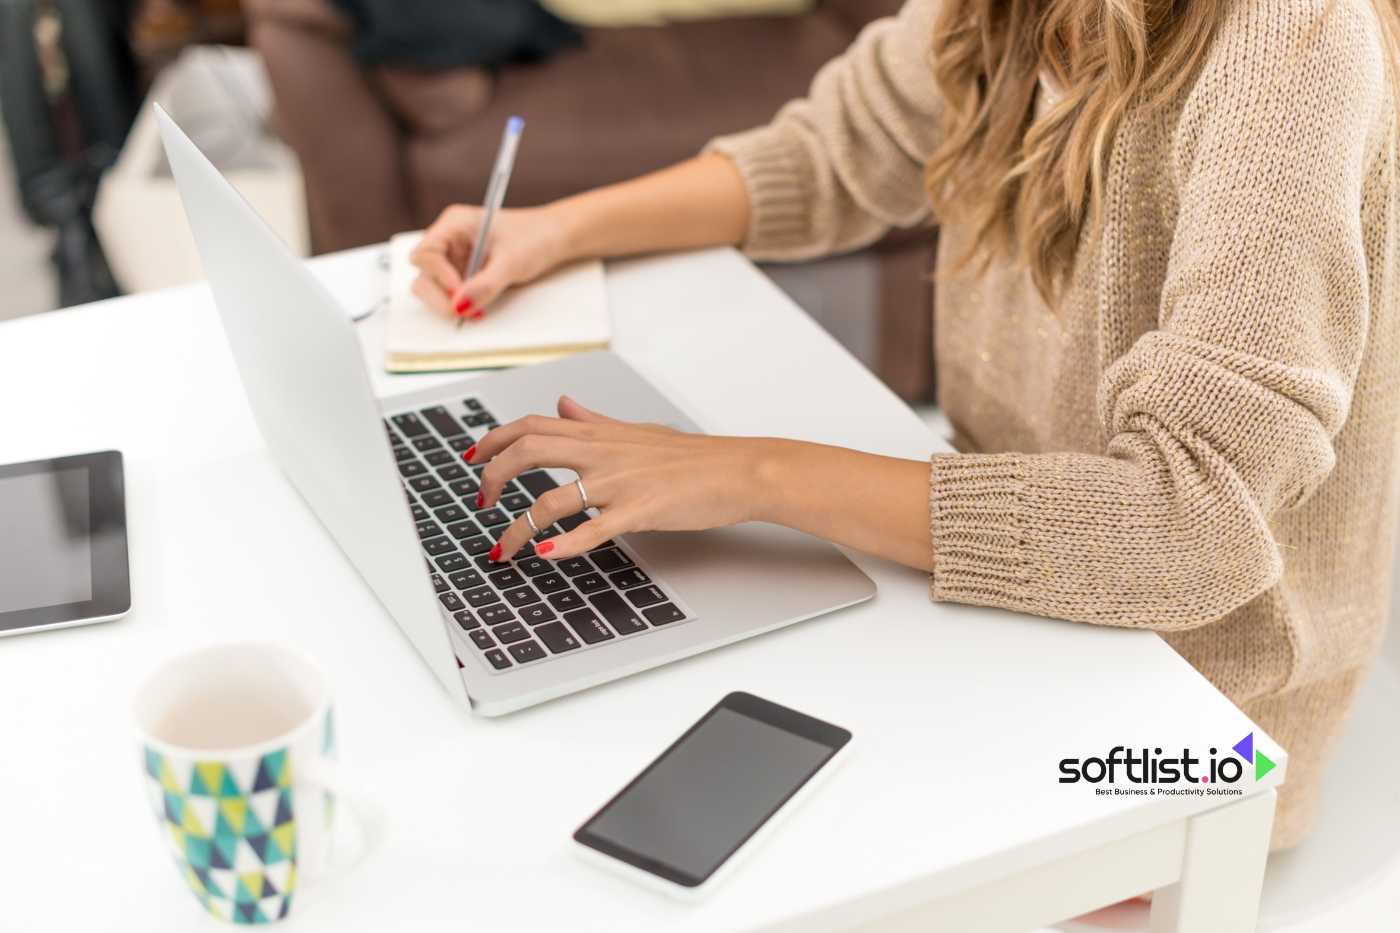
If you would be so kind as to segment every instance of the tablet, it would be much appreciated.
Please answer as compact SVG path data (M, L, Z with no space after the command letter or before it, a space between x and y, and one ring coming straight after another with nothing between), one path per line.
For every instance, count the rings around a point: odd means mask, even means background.
M128 554L121 454L115 450L0 466L0 515L5 516L0 537L0 636L110 620L128 613L130 606Z

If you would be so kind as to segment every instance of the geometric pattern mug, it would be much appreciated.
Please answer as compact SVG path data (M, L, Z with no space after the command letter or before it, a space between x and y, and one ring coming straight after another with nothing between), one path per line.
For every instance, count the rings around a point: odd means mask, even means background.
M271 923L288 916L301 882L327 869L336 801L331 772L335 756L335 728L325 677L308 659L276 645L244 643L205 649L167 663L139 690L135 706L148 797L168 850L186 884L206 911L218 918L238 924Z

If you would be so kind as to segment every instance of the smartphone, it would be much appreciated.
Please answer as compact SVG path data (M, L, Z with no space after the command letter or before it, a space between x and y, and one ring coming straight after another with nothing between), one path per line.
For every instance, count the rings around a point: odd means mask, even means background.
M765 834L843 758L853 736L845 729L747 693L730 692L590 818L572 836L585 858L675 896L692 899L708 892Z

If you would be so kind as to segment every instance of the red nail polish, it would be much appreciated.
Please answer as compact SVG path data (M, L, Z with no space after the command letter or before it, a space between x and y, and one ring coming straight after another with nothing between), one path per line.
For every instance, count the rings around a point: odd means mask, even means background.
M470 462L474 455L476 450L476 445L472 445L462 454L464 461Z
M502 551L502 546L498 543L494 545L489 553L489 559L493 561L498 561L501 559Z
M468 297L464 296L455 303L455 309L459 315L470 310L473 304L472 300Z
M480 508L484 506L484 495L479 492L476 497L475 503L477 508Z
M535 549L536 553L540 555L545 555L551 552L554 548L554 542L547 540L536 544Z
M476 309L469 314L469 319L473 321L480 321L484 316L484 311L480 309Z

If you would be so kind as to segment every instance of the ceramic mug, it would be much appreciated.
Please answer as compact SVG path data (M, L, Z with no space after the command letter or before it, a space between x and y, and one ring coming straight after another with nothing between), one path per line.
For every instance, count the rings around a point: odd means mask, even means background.
M202 906L212 915L236 923L268 923L285 918L303 886L332 869L332 831L337 799L334 780L335 732L328 682L319 668L301 654L271 643L237 643L210 647L173 659L156 670L137 692L133 711L141 745L146 788L163 836L180 873Z

